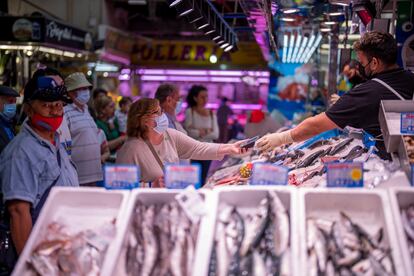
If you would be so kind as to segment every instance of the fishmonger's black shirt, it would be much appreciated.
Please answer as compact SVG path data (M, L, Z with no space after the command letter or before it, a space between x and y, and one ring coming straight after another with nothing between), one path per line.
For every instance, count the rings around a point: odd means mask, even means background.
M372 80L368 80L346 93L332 106L326 112L327 117L331 119L338 127L343 128L347 126L363 129L370 134L375 137L381 134L381 131L378 118L381 100L398 100L399 98L381 84ZM414 91L414 74L409 71L399 68L377 74L372 77L377 78L385 82L400 94L405 100L412 100Z

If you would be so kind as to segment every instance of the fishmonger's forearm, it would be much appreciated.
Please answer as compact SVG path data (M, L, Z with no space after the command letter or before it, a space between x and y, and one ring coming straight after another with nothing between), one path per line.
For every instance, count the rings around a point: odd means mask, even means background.
M301 123L291 131L291 136L295 142L299 142L310 138L323 132L333 129L337 127L335 123L334 123L327 117L325 113L322 113L316 116L308 118Z

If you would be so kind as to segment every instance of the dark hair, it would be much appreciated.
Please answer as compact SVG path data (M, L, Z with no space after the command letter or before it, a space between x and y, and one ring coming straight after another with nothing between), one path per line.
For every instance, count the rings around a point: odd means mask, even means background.
M352 69L359 69L360 65L361 65L357 60L353 59L350 60L344 63L343 68L344 70L345 66L349 66L351 70Z
M122 98L119 103L119 105L120 107L125 105L129 102L133 103L132 102L132 99L129 97L122 97Z
M41 77L48 76L52 76L56 75L62 78L63 81L63 78L61 74L58 70L55 69L50 67L46 67L46 68L36 70L25 86L24 91L24 95L32 95L37 88L38 82L38 78Z
M201 91L207 91L207 88L203 86L199 85L193 85L190 89L188 94L186 100L188 104L188 107L191 108L197 105L197 104L194 98L198 96L199 95Z
M156 99L162 104L166 101L167 97L172 95L174 92L178 90L176 86L171 84L163 84L158 87L156 92L155 95L155 99Z
M387 65L392 65L396 63L398 50L396 41L391 34L377 31L374 31L365 33L361 38L360 41L356 41L353 46L355 51L360 51L367 55L369 59L374 57L380 60Z
M93 91L92 95L94 100L98 97L99 94L105 94L105 96L108 96L108 92L104 89L100 88L95 88Z

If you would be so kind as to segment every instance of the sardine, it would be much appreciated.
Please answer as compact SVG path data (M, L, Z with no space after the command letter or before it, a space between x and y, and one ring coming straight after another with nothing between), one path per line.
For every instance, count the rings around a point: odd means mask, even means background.
M322 155L325 154L325 150L323 149L321 149L311 154L303 159L297 164L296 169L303 168L303 167L307 167L313 164L317 158L318 158Z
M361 156L366 150L365 148L359 145L358 145L351 149L351 150L346 156L342 157L342 160L349 161L351 161Z
M328 145L332 143L331 142L330 140L320 139L322 140L318 140L313 143L307 147L307 148L311 150L324 145Z
M276 191L268 191L271 201L272 213L274 217L274 226L277 228L273 231L274 235L275 251L276 256L281 256L286 249L287 249L289 245L290 231L289 217L287 211L277 195Z
M144 244L144 248L145 254L141 275L145 276L147 275L151 275L151 273L155 264L158 252L157 251L157 243L156 238L152 230L152 226L154 221L155 211L154 206L150 206L146 211L144 216L144 220L142 223L142 231Z
M227 248L230 254L231 258L228 271L228 275L235 275L233 276L239 275L240 271L240 250L245 234L245 228L243 219L237 210L233 209L230 219L230 223L226 229L226 234Z
M347 138L333 147L333 148L329 153L329 155L335 155L339 153L348 145L355 139L351 138Z

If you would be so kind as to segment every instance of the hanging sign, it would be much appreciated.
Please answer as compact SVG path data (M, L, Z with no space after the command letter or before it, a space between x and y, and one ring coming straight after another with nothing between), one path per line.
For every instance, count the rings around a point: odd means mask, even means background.
M286 167L280 166L274 164L266 163L255 163L253 166L252 176L251 181L251 185L286 185L288 181L288 170Z
M343 163L331 163L327 164L327 187L348 187L350 188L355 187L364 187L363 176L363 164L360 162L345 162Z
M140 171L138 166L128 165L106 165L104 169L104 185L106 189L131 189L139 187L140 175Z
M197 190L201 185L201 168L199 164L188 165L174 164L170 164L165 166L165 184L166 188L173 189L183 189L189 186L194 186Z
M414 112L403 112L405 113L401 113L401 128L400 130L401 134L414 134Z

